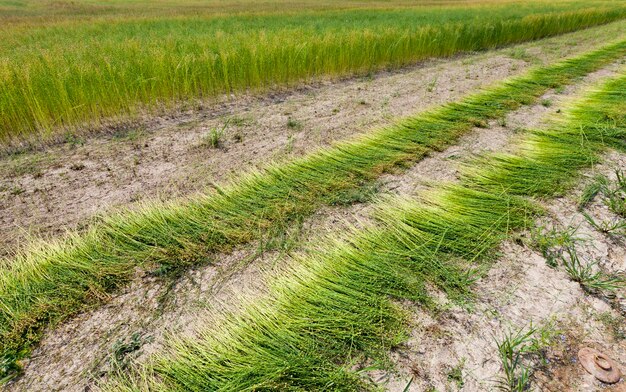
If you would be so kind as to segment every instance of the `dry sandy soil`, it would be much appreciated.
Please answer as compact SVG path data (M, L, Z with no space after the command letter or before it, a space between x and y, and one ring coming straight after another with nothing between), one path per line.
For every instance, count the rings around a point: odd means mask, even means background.
M50 220L35 230L52 234L60 227L71 227L95 213L145 197L180 195L199 190L211 181L225 181L242 168L243 156L251 167L269 160L297 155L384 123L386 118L406 115L456 98L472 90L521 71L530 65L515 48L460 58L430 62L408 70L361 79L323 84L271 98L247 98L223 105L218 111L186 113L172 119L161 119L140 134L125 137L97 136L78 146L63 145L13 160L41 158L43 174L4 175L2 181L29 189L3 201L14 220L2 218L11 235L4 238L5 243L15 243L17 221L28 227L44 217ZM545 391L595 390L601 387L572 361L580 343L600 348L626 365L626 341L619 336L610 320L624 323L624 313L616 304L588 295L561 270L549 267L541 255L519 241L503 244L502 256L476 285L476 297L469 308L446 303L446 310L435 317L414 306L414 330L408 343L391 354L400 367L397 373L371 373L371 377L392 391L402 391L414 375L410 391L457 390L461 384L450 375L453 369L460 369L464 391L491 391L500 372L495 342L507 328L521 328L532 322L544 326L552 322L559 338L547 354L551 363L534 373L535 384ZM142 362L163 348L169 333L190 335L217 322L222 312L235 310L247 297L263 295L265 274L279 271L290 257L289 252L259 252L259 243L217 257L218 264L193 270L171 285L138 272L136 281L104 306L79 315L48 334L30 358L24 376L7 388L16 391L88 391L107 378L115 363ZM457 145L417 163L405 172L381 179L381 192L412 196L435 181L455 181L460 163L478 153L507 150L524 127L542 127L542 120L556 113L563 103L588 86L611 75L619 65L615 64L586 77L582 82L560 93L550 92L541 99L552 104L527 106L509 115L505 124L494 124L465 136ZM587 226L575 206L576 194L547 204L553 215L548 224L575 225L589 239L581 249L583 256L603 258L606 271L624 270L624 247ZM293 235L300 243L292 253L315 246L329 234L342 232L342 227L369 224L372 203L326 208L295 229ZM581 32L523 46L525 53L545 62L594 47L604 39ZM227 127L224 146L217 150L199 146L208 129L221 125L234 115L245 122ZM626 157L612 153L596 171L610 173L613 167L626 168ZM116 361L115 348L131 342L134 338L141 348ZM610 213L598 201L588 209L605 218ZM37 181L47 181L50 192L34 192ZM303 128L286 126L289 118L296 119ZM79 162L85 167L72 169Z
M200 104L202 108L160 117L150 117L133 129L94 136L75 135L62 144L51 146L42 151L0 157L0 256L10 254L21 244L28 243L34 237L58 236L67 230L84 227L92 216L124 206L130 206L144 199L168 199L200 191L210 185L234 179L243 171L295 156L384 124L395 118L410 115L458 98L482 87L511 76L520 74L533 65L554 61L601 46L608 36L615 38L626 35L626 22L613 24L500 50L426 62L404 70L380 73L369 77L333 82L322 82L290 91L261 96L237 96L218 104ZM207 146L206 140L212 129L224 129L219 149Z

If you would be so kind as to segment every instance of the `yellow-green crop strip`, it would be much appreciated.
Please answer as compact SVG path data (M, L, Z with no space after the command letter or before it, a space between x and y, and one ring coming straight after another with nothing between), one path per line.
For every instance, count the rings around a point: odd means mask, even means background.
M46 328L81 310L98 303L110 292L129 281L136 266L158 273L176 272L194 264L210 261L211 253L260 238L268 233L280 233L292 222L309 215L323 205L347 201L346 197L378 176L385 170L397 165L406 165L421 158L430 151L445 148L474 127L500 117L524 104L531 103L550 88L567 84L626 55L626 41L620 41L575 58L535 70L460 101L401 121L397 124L317 152L288 164L270 167L262 173L250 173L239 182L214 193L188 200L147 206L142 210L109 217L81 234L72 235L62 241L46 244L4 262L0 272L0 345L2 373L8 375L20 370L17 359L25 356L41 337Z
M471 283L471 269L514 230L525 228L542 209L520 196L550 196L572 188L582 169L598 161L608 147L626 151L626 75L624 70L599 89L571 106L562 119L546 130L528 132L515 154L487 156L470 164L461 184L440 186L419 200L390 198L379 204L378 225L349 233L344 241L331 240L319 247L324 250L301 256L271 287L268 297L261 301L257 298L245 305L242 312L232 315L198 333L198 338L179 339L151 363L130 376L121 377L103 388L108 392L182 390L239 391L273 390L282 391L334 390L345 391L375 390L376 386L362 378L357 364L368 363L368 369L391 366L385 358L389 349L405 339L407 316L392 300L412 300L427 306L429 301L424 285L431 284L454 296L468 291ZM537 187L531 179L535 179L543 185Z
M0 20L10 21L0 28L0 147L8 148L61 136L67 131L110 124L138 116L146 109L166 107L189 100L287 85L314 78L362 74L381 69L399 67L427 58L492 48L568 32L621 19L626 16L626 1L511 1L500 4L489 0L454 3L445 6L425 5L409 7L406 1L391 2L384 8L375 1L371 6L321 9L309 2L314 10L306 10L308 2L298 2L305 9L298 14L290 1L289 12L263 11L263 7L251 4L256 13L216 15L202 12L202 6L191 0L185 0L176 7L188 10L167 13L163 4L151 11L117 2L78 0L66 9L77 17L61 17L57 12L46 18L46 12L29 1L10 1L3 7L0 1Z

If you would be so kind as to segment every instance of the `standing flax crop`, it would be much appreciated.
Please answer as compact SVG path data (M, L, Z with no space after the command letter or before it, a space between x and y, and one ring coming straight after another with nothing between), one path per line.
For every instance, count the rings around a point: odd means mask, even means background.
M113 17L103 20L61 20L32 25L26 22L10 24L0 31L0 143L5 147L60 136L64 131L118 123L138 116L146 110L169 108L197 98L204 99L232 93L271 88L278 85L287 85L313 78L363 74L384 68L404 66L426 58L448 56L461 52L483 50L568 32L621 19L626 15L624 4L599 1L594 9L588 2L555 4L538 1L529 5L513 4L472 7L407 7L383 10L353 10L235 16Z

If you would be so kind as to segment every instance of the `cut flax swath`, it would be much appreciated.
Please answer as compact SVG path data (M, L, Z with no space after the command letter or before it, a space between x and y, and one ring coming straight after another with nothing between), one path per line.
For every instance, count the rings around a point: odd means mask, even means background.
M524 137L514 154L488 156L469 165L461 184L440 186L424 195L422 200L390 198L382 201L378 209L379 225L349 232L342 241L329 238L318 247L323 250L296 257L272 283L269 296L244 304L242 312L226 315L224 319L191 338L179 338L149 364L130 375L123 375L102 387L104 391L216 390L223 391L288 390L296 391L323 390L357 391L377 389L361 376L363 363L368 363L367 370L392 367L387 354L391 348L406 339L407 316L396 300L410 300L427 307L434 306L426 289L427 284L436 287L452 298L469 294L472 280L472 268L488 257L509 234L532 223L541 210L533 201L519 196L549 197L570 189L581 170L597 161L609 147L625 150L626 124L626 73L622 73L570 107L563 119L544 131L532 131ZM536 187L529 184L529 178L556 185Z
M337 13L312 13L308 15L264 15L128 19L123 18L94 22L76 21L0 31L0 147L18 146L27 141L38 143L52 138L61 139L66 132L122 122L141 116L141 112L168 109L176 105L191 106L190 100L201 99L295 84L306 80L364 74L378 70L404 66L427 58L444 57L464 52L490 49L565 33L622 19L626 16L626 8L622 3L592 2L566 3L533 1L532 6L484 4L478 7L407 7L394 10L347 10Z

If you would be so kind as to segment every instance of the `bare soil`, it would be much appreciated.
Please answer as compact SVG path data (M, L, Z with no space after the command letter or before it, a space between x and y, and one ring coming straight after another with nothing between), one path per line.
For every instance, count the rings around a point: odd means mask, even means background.
M141 348L120 360L143 362L153 353L162 350L170 334L193 335L198 329L219 322L219 313L235 310L243 298L262 295L265 289L264 275L279 271L286 255L277 251L259 253L260 244L251 244L232 253L217 256L217 265L195 268L177 282L164 282L138 272L136 281L103 307L79 315L48 334L29 360L24 376L9 386L9 390L32 391L82 391L94 388L121 361L115 359L115 348L138 338ZM412 374L420 375L410 390L422 391L434 386L444 391L452 388L447 375L451 368L463 362L464 391L490 390L499 371L494 338L506 326L526 325L530 318L539 323L563 312L574 319L567 325L566 344L568 336L582 337L577 328L587 328L590 317L613 310L603 302L586 296L576 283L570 282L563 272L549 268L541 256L515 243L508 243L501 248L504 256L478 284L476 301L472 311L455 307L436 318L415 308L415 329L407 347L395 354L400 367L399 374L375 374L379 382L386 382L389 390L403 390ZM455 181L459 163L479 153L506 150L519 131L518 127L538 126L547 114L556 113L562 103L579 91L581 87L610 75L616 65L588 76L582 83L559 94L551 91L541 99L551 101L550 107L539 104L521 109L508 116L506 122L479 129L463 138L458 145L421 161L405 173L383 177L383 192L412 195L434 181ZM319 212L300 227L293 228L293 239L286 239L286 252L313 244L329 232L338 233L344 227L363 224L369 219L370 203L346 207L332 207ZM385 76L391 78L417 77L419 69ZM603 343L596 331L605 331L600 321L592 321L596 340ZM110 140L95 139L78 148L85 148L91 143L112 144ZM623 349L611 355L624 363ZM607 249L610 260L624 255ZM575 310L583 303L592 316ZM371 81L352 80L355 85L375 82L380 76ZM484 56L486 63L505 58ZM462 66L463 58L450 61L456 67ZM208 149L208 153L228 154L228 151ZM566 216L569 210L564 207L555 216ZM569 375L575 370L564 367L560 372ZM299 245L289 244L290 240L305 243ZM393 83L380 81L379 87ZM442 73L451 72L446 64ZM379 94L372 88L372 99ZM304 143L302 152L312 145ZM369 116L369 112L352 116ZM301 130L300 137L307 139Z
M607 37L625 36L624 21L612 24L501 50L425 62L407 69L340 81L321 82L292 91L259 96L238 96L217 104L201 103L198 108L160 117L148 117L136 128L109 134L68 136L66 143L50 146L42 151L29 152L0 158L0 256L11 254L22 244L30 242L33 237L61 236L66 230L84 227L94 215L103 214L122 206L131 206L145 199L169 199L201 191L212 184L235 179L243 171L299 155L384 124L394 118L410 115L458 98L472 91L508 77L522 73L531 66L554 61L592 49L605 42ZM218 148L212 148L207 142L210 133L224 129Z

